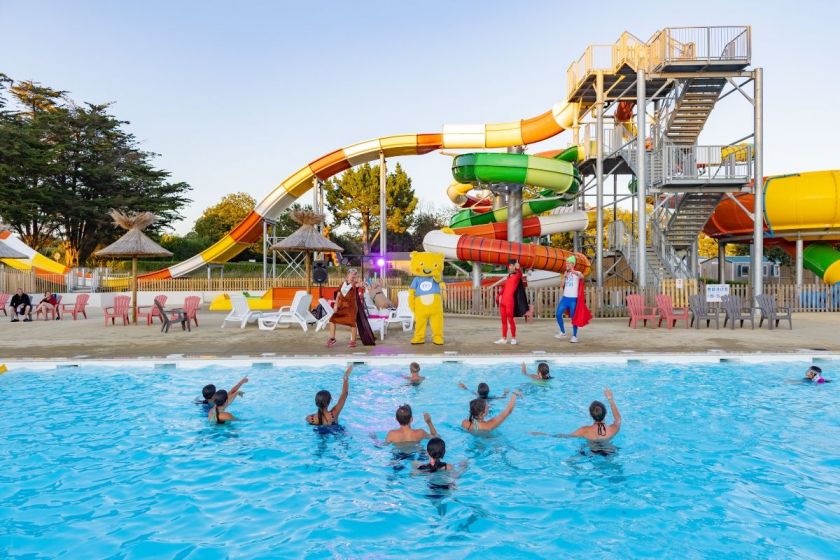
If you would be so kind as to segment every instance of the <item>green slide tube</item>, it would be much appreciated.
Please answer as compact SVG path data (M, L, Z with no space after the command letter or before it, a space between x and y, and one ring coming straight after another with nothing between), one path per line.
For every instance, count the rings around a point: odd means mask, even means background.
M820 243L811 243L803 250L803 261L804 267L813 272L827 283L832 284L840 282L840 251L838 251L828 244Z

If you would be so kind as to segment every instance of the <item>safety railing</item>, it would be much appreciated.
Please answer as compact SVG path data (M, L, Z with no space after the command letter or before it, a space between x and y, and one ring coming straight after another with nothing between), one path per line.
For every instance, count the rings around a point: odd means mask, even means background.
M674 182L713 183L719 182L732 183L748 183L752 177L752 146L742 146L736 151L731 147L719 145L689 146L677 146L668 144L660 147L651 153L654 173L652 183L653 187Z
M638 238L632 233L624 222L619 220L612 222L607 225L607 237L608 245L611 249L619 252L623 255L634 274L638 277L638 252L640 249L638 243ZM664 278L663 271L657 269L648 261L646 261L647 280L653 285L657 287ZM650 233L650 226L645 230ZM650 234L646 237L651 240Z
M650 220L651 244L659 257L663 265L673 278L681 278L686 279L692 277L688 264L686 254L681 254L676 251L668 239L665 230L665 226L668 214L667 212L660 215L654 214Z
M730 62L748 64L751 58L751 31L749 26L706 26L702 27L676 27L666 28L655 33L648 43L649 67L653 69L668 65L697 63L701 62L710 63Z
M580 58L576 61L572 63L567 71L567 92L572 93L584 79L591 74L599 71L610 72L613 70L613 45L606 45L598 44L588 46Z

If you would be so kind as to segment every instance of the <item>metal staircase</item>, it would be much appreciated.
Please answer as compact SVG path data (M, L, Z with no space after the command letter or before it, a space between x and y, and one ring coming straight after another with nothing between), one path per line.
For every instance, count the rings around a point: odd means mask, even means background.
M690 146L696 144L698 138L726 83L726 78L693 78L685 81L684 85L678 89L676 101L665 124L665 137L668 142L677 145Z
M673 213L667 223L665 230L666 240L676 249L689 249L695 241L723 196L721 193L713 193L693 192L681 195L678 199Z

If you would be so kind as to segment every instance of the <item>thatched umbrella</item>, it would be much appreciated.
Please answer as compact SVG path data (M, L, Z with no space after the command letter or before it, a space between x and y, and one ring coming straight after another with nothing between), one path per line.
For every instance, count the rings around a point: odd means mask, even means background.
M342 252L343 248L322 235L314 226L324 221L323 215L307 208L302 208L291 211L291 219L302 226L299 229L282 241L271 246L272 250L292 251L305 252L307 290L311 289L312 269L312 252Z
M99 257L122 258L132 258L132 323L137 324L137 257L171 257L173 254L152 240L141 231L156 221L157 217L148 211L130 215L112 209L109 214L117 226L129 231L119 239L105 248L94 253Z

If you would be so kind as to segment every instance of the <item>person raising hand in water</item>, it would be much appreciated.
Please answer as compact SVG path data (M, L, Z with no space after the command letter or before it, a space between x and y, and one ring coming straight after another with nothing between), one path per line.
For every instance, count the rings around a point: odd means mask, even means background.
M319 426L332 425L337 424L339 416L345 404L349 390L349 377L354 366L349 365L344 373L342 391L336 405L331 409L328 408L331 402L332 397L329 391L322 390L315 394L315 404L318 409L315 414L311 414L306 417L306 421L312 425Z
M582 438L586 439L590 442L607 442L620 432L622 419L621 415L615 403L612 391L607 387L604 392L604 394L609 404L613 417L613 423L609 425L605 424L606 410L605 405L601 402L596 400L591 403L589 407L589 411L593 421L592 425L583 426L569 434L560 433L556 434L549 434L541 432L532 432L532 435L550 436L562 438Z

